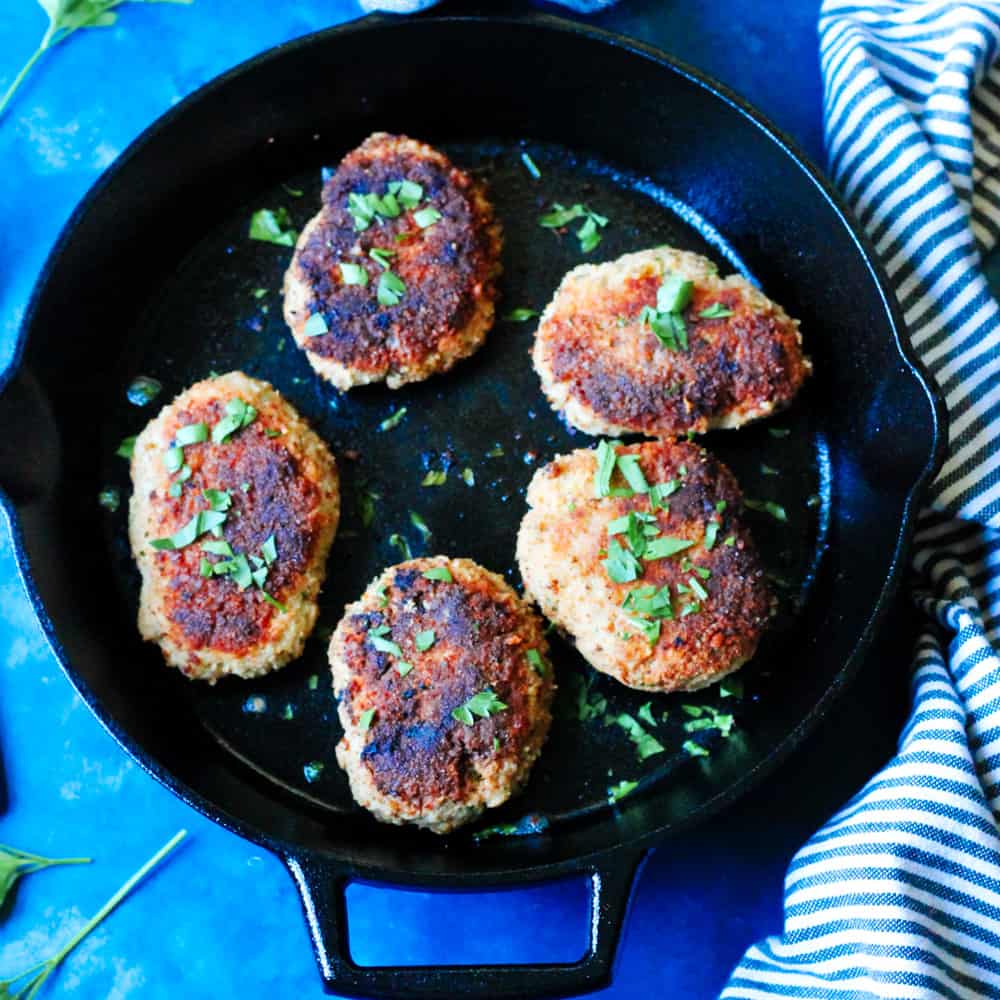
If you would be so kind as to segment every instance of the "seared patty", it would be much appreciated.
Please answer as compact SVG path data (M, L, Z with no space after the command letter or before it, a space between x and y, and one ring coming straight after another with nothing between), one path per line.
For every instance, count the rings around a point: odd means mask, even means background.
M608 496L595 496L598 450L579 450L559 457L535 473L527 493L530 509L522 521L517 542L517 557L527 595L537 602L545 615L568 633L590 665L634 688L664 692L699 689L735 670L753 655L773 606L753 540L741 520L742 500L738 484L728 469L694 443L657 441L626 447L603 442L601 451L617 454ZM657 495L633 491L621 468L622 456L635 456L632 477L657 489Z
M285 280L285 319L316 372L342 390L383 379L391 389L445 370L480 347L494 319L495 282L500 272L501 234L483 185L455 166L440 152L406 137L376 133L344 158L323 189L323 208L302 231ZM406 286L395 305L379 302L379 285L388 270ZM368 221L361 197L396 198L389 217L377 212ZM371 256L373 249L384 258L381 263ZM402 182L419 186L397 190Z
M501 578L466 559L438 557L411 560L386 569L346 611L331 641L329 654L344 736L337 748L337 761L347 773L354 798L383 822L418 825L443 834L475 818L486 808L500 805L524 784L548 734L554 683L541 619ZM446 579L428 579L427 572L442 574Z
M235 372L197 383L175 399L137 436L131 467L133 486L129 525L132 550L143 578L138 623L143 638L159 643L167 661L190 678L214 682L227 673L250 678L278 668L299 655L317 617L316 601L340 513L336 464L324 444L271 385ZM176 548L154 546L154 541L169 538L205 517L221 522L213 532L200 523L190 537L175 538ZM234 406L242 413L241 426L221 441L212 440L232 417ZM206 439L183 445L180 453L171 450L190 437Z
M655 437L739 426L789 404L812 369L802 352L798 323L741 276L719 277L714 263L696 254L662 247L626 255L605 264L580 266L567 273L537 328L532 361L553 408L562 411L570 424L590 434L615 436L632 432ZM658 291L671 277L694 285L675 301L680 327L669 313L658 309Z

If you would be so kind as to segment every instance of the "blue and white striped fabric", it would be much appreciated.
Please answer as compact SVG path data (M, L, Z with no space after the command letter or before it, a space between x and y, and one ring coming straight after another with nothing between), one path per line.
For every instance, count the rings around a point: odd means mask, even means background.
M722 994L726 999L767 997L854 998L1000 997L1000 661L996 645L1000 636L1000 313L980 271L981 254L995 247L1000 232L1000 3L826 0L821 11L820 36L828 151L837 182L876 246L898 293L913 343L946 396L951 419L949 454L919 528L915 556L918 603L932 622L916 643L912 712L893 760L796 855L786 876L784 932L749 949Z

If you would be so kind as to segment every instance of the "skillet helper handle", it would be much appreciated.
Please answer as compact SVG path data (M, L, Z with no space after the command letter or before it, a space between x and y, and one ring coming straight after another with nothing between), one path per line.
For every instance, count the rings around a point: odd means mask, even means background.
M335 863L313 855L282 858L297 885L326 992L355 997L404 997L413 1000L449 1000L456 997L501 999L576 994L600 989L610 983L614 959L637 872L647 853L642 850L624 850L581 868L580 873L589 876L591 887L591 910L588 949L581 959L573 963L440 966L359 966L350 959L345 888L352 878Z

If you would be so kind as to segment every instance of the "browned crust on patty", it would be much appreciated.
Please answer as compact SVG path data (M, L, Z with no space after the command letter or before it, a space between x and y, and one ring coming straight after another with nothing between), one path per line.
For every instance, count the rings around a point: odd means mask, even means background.
M812 369L802 352L798 323L739 275L720 279L713 263L695 254L663 247L627 255L602 265L583 265L568 273L545 312L536 333L533 358L552 406L563 411L571 424L589 433L615 435L633 432L656 436L738 426L788 405ZM644 307L656 307L657 292L664 274L675 274L694 282L693 298L683 313L690 348L678 351L662 345L649 326L639 321ZM734 315L718 319L700 318L699 313L717 303Z
M695 545L676 556L642 562L642 577L629 583L612 582L603 564L608 549L608 523L631 512L651 513L647 495L594 497L595 450L579 450L557 458L536 473L528 490L529 509L518 535L517 556L527 594L539 604L544 614L570 634L589 663L631 687L664 692L702 688L742 665L753 654L774 606L753 541L742 520L742 496L732 472L701 448L691 443L657 441L615 449L619 455L636 454L648 484L678 481L678 488L669 498L669 511L656 510L656 521L662 535L693 541ZM647 585L670 588L675 619L661 621L660 636L652 646L621 606L630 590ZM714 545L706 547L706 526L714 520L719 525ZM691 593L692 576L709 594L704 600ZM685 604L698 603L696 613L681 615ZM697 573L698 568L711 572L707 580ZM615 486L625 484L618 475Z
M493 322L496 279L500 272L501 231L483 184L450 163L441 152L406 137L376 133L345 157L323 190L323 207L301 234L285 282L285 318L317 372L341 389L384 379L391 389L447 369L477 349ZM423 230L414 221L414 210L404 210L398 218L376 221L359 233L347 206L350 193L383 195L390 181L410 180L423 186L423 195L418 208L435 207L443 218ZM404 281L407 291L396 306L379 305L375 289L383 269L368 254L373 247L394 252L390 268ZM344 285L340 268L341 261L366 268L368 285ZM311 314L322 313L329 332L306 338L303 329Z
M345 613L330 643L330 659L345 737L337 749L338 761L348 773L355 798L384 822L417 824L442 833L474 818L486 807L500 804L523 785L547 735L554 685L541 619L501 578L468 560L439 557L411 560L387 569ZM454 719L452 712L489 687L508 708L469 724ZM382 638L397 643L411 670L402 677L396 668L399 658L372 645L372 629L389 629ZM421 574L431 567L448 567L453 582L429 580ZM424 652L416 646L417 633L433 629L436 641ZM542 677L525 656L533 648L546 664ZM364 711L376 710L367 732L359 726Z
M214 680L226 673L253 676L281 666L298 653L316 618L316 599L339 514L338 480L335 463L323 443L273 387L236 372L194 385L165 408L137 438L132 465L134 488L130 521L133 550L144 578L139 625L144 637L159 642L168 661L190 677ZM259 557L267 540L273 536L278 558L269 566L264 591L289 610L282 612L266 601L256 586L242 590L230 576L203 577L199 569L203 558L214 564L225 557L207 553L202 546L210 534L179 550L158 551L150 546L151 539L170 536L211 505L202 492L207 489L230 491L231 502L221 534L235 553ZM175 478L163 465L163 456L182 427L203 422L212 429L225 414L226 402L237 397L257 408L257 419L222 443L208 441L184 446L184 460L192 472L177 498L168 491Z

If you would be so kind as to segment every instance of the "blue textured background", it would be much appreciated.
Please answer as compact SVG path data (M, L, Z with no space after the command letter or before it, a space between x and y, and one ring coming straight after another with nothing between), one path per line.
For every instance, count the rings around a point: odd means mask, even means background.
M202 819L157 785L119 750L75 695L46 647L17 581L8 536L0 534L0 839L36 852L93 855L93 866L42 873L24 883L0 931L0 979L44 956L177 828L187 827L192 835L176 857L74 954L50 991L88 998L318 997L322 995L292 881L275 859ZM6 365L32 284L58 230L88 186L144 126L203 82L271 45L356 15L354 3L199 0L191 7L125 5L116 28L79 34L47 57L0 124L0 366ZM695 999L714 996L747 943L779 927L782 870L796 847L890 754L905 705L909 623L896 622L848 698L805 748L749 800L706 827L660 847L641 874L613 985L602 997L672 994ZM815 31L817 3L782 0L715 0L713 4L624 2L591 21L656 44L724 81L748 98L822 162L819 77ZM583 886L574 882L500 896L445 897L356 886L349 892L353 953L362 962L405 962L572 959L583 949L586 917ZM44 30L44 15L30 0L4 3L0 88Z

